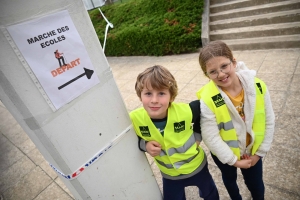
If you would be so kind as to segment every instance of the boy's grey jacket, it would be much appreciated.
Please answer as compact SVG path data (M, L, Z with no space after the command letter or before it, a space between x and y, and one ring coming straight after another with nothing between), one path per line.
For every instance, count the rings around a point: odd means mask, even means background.
M242 84L244 91L244 102L245 124L240 116L228 96L219 88L218 88L227 106L235 129L237 134L240 151L241 156L246 153L250 154L253 144L254 134L252 130L252 124L254 116L256 97L255 80L256 72L247 68L243 62L238 62L236 68L230 70L236 70L236 73L240 80ZM215 154L222 163L232 165L237 161L237 156L235 156L227 144L220 137L215 115L207 106L201 99L201 118L200 122L201 126L202 138L204 142L211 152ZM264 140L260 146L255 154L262 157L266 155L270 148L273 138L274 129L275 125L275 117L271 103L269 91L267 89L265 96L266 127ZM252 138L251 144L246 148L246 131L250 134Z

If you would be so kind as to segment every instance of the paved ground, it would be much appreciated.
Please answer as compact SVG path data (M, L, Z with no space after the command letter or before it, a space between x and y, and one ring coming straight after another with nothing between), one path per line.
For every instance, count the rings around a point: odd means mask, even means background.
M266 82L270 91L274 109L276 114L276 125L274 142L270 151L264 160L264 178L266 189L266 200L300 200L300 149L299 145L300 139L300 49L280 50L240 51L233 52L237 60L245 62L249 68L257 70L257 76ZM33 200L58 199L63 200L74 199L57 175L49 166L30 139L0 101L0 200ZM155 64L159 64L168 68L177 79L179 87L179 94L175 101L188 102L196 98L195 92L209 80L203 76L197 60L198 53L156 57L108 57L108 61L113 71L114 76L128 110L133 110L141 105L134 91L135 78L142 70ZM209 167L220 193L221 199L227 200L229 198L221 180L220 173L209 155ZM196 187L187 187L186 192L188 200L200 199ZM238 179L242 195L246 200L251 199L249 193L242 181L240 173ZM161 179L159 171L151 158L148 159L161 189ZM206 146L202 143L203 148L207 151Z

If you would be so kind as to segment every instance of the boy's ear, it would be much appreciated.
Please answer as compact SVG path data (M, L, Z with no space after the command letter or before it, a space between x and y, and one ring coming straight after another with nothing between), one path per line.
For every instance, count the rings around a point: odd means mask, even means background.
M174 101L176 99L170 99L169 104L170 107L171 105Z

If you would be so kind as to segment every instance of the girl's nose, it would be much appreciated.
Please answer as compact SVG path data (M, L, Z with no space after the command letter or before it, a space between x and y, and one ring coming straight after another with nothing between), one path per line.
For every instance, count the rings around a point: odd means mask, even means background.
M217 78L221 77L227 74L225 73L220 70L218 72Z

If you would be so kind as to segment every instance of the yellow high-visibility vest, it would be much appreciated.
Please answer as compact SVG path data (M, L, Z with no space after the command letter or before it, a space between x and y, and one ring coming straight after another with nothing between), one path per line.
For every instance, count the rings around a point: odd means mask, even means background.
M144 108L138 108L130 113L130 117L133 123L133 126L137 135L146 141L156 141L161 144L161 151L160 155L154 157L155 162L161 171L166 174L172 176L177 176L183 174L190 174L200 166L205 156L204 152L201 147L197 147L196 141L192 129L192 112L190 107L188 104L180 103L172 103L168 109L168 116L166 125L164 131L164 135L163 137L151 120L148 114Z
M204 86L196 93L198 98L198 99L202 99L205 103L215 115L220 133L220 135L223 140L231 149L237 157L239 161L240 157L240 151L239 149L237 135L234 127L227 107L224 100L212 79L209 83ZM257 150L264 139L265 131L265 126L266 122L264 100L264 95L266 91L266 87L265 83L261 80L255 77L256 89L256 100L254 117L252 127L255 137L254 142L251 153L253 156Z

